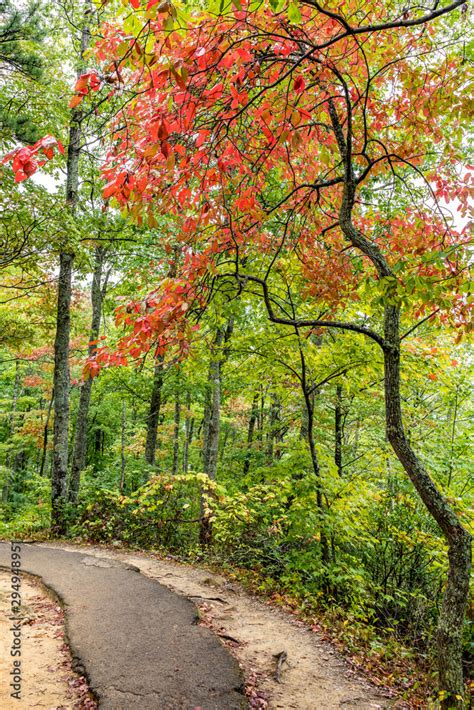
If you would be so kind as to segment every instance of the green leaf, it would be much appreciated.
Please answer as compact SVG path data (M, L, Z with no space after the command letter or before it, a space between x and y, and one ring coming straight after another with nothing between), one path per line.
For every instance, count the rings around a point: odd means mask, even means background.
M290 2L288 10L288 19L294 24L300 24L302 20L301 14L299 8L295 2Z

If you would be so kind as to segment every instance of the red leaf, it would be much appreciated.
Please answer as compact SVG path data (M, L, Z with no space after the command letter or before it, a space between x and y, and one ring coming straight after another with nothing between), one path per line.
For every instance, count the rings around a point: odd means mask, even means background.
M167 124L165 120L162 120L159 126L157 134L157 137L163 140L169 137L169 132Z
M203 145L210 134L210 130L204 129L199 131L198 136L196 143L196 147L200 147Z
M304 91L306 85L304 80L303 77L299 76L294 82L294 86L293 87L295 92L300 93Z
M117 186L115 180L113 180L106 185L103 190L103 198L106 199L113 195L116 191L117 190Z
M93 73L90 77L90 88L94 91L98 91L100 87L101 83L100 79L97 74Z
M28 176L32 175L37 169L38 168L38 164L36 160L32 159L27 161L26 161L23 166L23 172Z

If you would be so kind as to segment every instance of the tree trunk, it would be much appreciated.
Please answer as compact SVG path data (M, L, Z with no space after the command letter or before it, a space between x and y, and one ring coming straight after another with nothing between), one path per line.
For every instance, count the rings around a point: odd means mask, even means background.
M173 452L172 475L177 475L179 466L179 442L180 420L180 395L179 388L175 395L174 416L174 422L173 445ZM179 380L178 382L178 388L179 386Z
M94 378L88 377L81 385L74 442L73 457L69 487L69 500L73 502L77 501L80 483L80 475L85 466L86 460L88 415ZM93 357L97 349L96 342L99 336L101 317L102 304L105 293L106 284L102 285L102 272L107 248L100 246L95 248L93 277L91 291L92 314L88 350L88 356Z
M216 479L220 426L221 392L221 385L222 365L228 355L228 350L225 346L230 340L233 329L233 318L228 321L226 329L218 327L211 353L211 359L209 368L207 401L205 411L203 453L203 469L211 481ZM204 496L207 491L203 490L201 496L201 516L200 539L201 544L206 545L211 542L211 527L204 510Z
M330 562L330 550L326 525L326 511L323 500L323 494L321 474L314 438L314 416L315 388L309 381L305 354L298 327L295 326L295 333L297 337L301 368L300 384L306 408L306 432L316 487L316 504L318 513L321 555L321 560L325 566Z
M66 522L64 512L67 488L69 418L69 362L70 306L71 302L73 253L68 250L60 253L58 285L56 331L54 350L54 369L53 386L55 394L54 403L54 435L51 503L51 527L54 535L63 535L66 530ZM79 166L82 114L81 108L77 107L71 110L66 171L66 205L73 214L77 205L79 182ZM89 44L90 34L88 23L91 10L90 3L86 2L84 12L84 24L81 34L81 46L77 77L81 75L83 55Z
M335 449L334 458L337 470L339 476L342 477L343 473L342 458L343 430L342 398L342 386L337 384L336 391L335 418Z
M248 473L250 466L251 447L253 440L254 432L257 421L258 415L258 411L259 393L255 392L253 397L251 410L249 419L247 437L247 448L245 457L244 461L243 472L245 476Z
M152 467L155 462L157 436L162 400L163 375L164 359L163 355L156 355L155 360L152 389L149 411L147 418L147 428L145 448L145 461ZM176 277L179 254L179 248L177 245L173 247L174 259L170 262L167 277L172 278Z
M204 435L203 448L203 469L209 479L214 480L216 476L220 425L221 383L221 348L224 336L223 328L218 328L214 342L214 346L211 353L211 361L209 367L208 383L203 430ZM200 529L200 545L209 545L212 535L210 522L206 514L204 498L208 491L203 487L201 494L200 516L201 520Z
M217 460L220 425L221 381L221 371L222 345L224 338L224 329L218 327L211 355L211 361L209 366L208 385L208 392L205 415L204 430L203 463L204 472L213 480L215 479L217 467Z
M314 401L312 393L308 393L308 388L304 387L303 392L307 410L307 438L310 451L313 470L316 481L316 503L318 511L320 535L321 557L322 562L326 565L330 562L330 555L328 539L326 528L326 512L323 501L321 478L321 473L314 438Z
M43 433L43 443L42 447L41 460L39 470L39 475L43 477L45 467L47 452L47 448L49 429L49 425L54 399L54 391L53 389L51 396L48 407Z
M276 395L272 392L271 397L271 402L269 410L269 427L267 435L267 449L266 453L268 466L273 463L274 458L279 458L278 449L275 453L275 442L278 441L278 436L280 428L280 412L281 406Z
M442 607L439 617L437 634L438 654L439 688L444 697L441 701L442 710L462 709L464 693L462 662L462 638L464 617L468 599L471 562L471 536L464 528L445 498L432 481L429 475L409 444L403 425L400 388L400 306L386 304L384 310L384 340L380 344L384 354L384 380L387 438L404 469L430 514L440 527L448 543L449 570ZM329 99L328 103L331 120L345 170L344 188L339 214L339 224L346 239L372 262L379 278L393 277L393 273L386 258L376 243L366 237L352 222L352 211L355 203L356 187L351 155L352 136L349 131L345 136L333 100Z
M56 332L54 347L54 376L53 380L54 398L54 434L52 484L52 518L51 525L54 535L64 535L66 528L66 523L64 517L64 505L66 498L66 490L68 459L69 398L69 364L70 306L71 300L73 255L61 252L58 286Z
M8 425L9 437L11 438L15 432L16 424L15 420L18 398L20 390L20 365L19 360L15 360L15 375L12 400L12 407L8 419ZM2 495L2 502L6 502L8 501L11 478L12 478L12 474L9 470L7 483L3 486ZM6 456L5 465L7 469L10 469L11 465L12 452L10 449Z
M439 688L446 697L440 702L443 710L461 709L463 705L464 689L462 665L462 638L464 617L468 599L471 562L471 537L461 524L445 498L434 484L429 475L409 444L404 430L401 407L400 386L400 349L399 308L395 306L386 306L384 320L385 339L384 350L386 423L387 437L394 451L428 510L443 532L448 544L449 571L441 611L439 616L437 636L438 654Z
M122 401L121 424L121 469L119 487L120 493L123 494L124 490L125 476L126 464L125 449L126 427L126 405L125 400Z
M15 428L15 420L18 401L20 390L20 382L21 378L20 361L17 359L15 362L15 376L13 389L12 402L12 406L8 418L8 430L10 438L14 434ZM6 461L6 466L9 467L9 454L7 454Z
M260 405L258 414L257 425L257 438L261 443L263 440L263 435L265 416L265 395L263 385L260 388Z
M164 360L163 356L158 356L155 361L153 381L149 412L147 419L147 429L145 449L145 459L148 464L154 465L156 451L157 433L161 407L161 397L163 382L163 364Z
M185 437L183 449L183 471L185 474L188 472L189 462L189 447L191 443L193 432L194 418L190 417L191 399L191 395L190 391L187 391L186 396L186 405L185 428Z
M307 440L308 435L308 431L307 412L306 403L304 403L302 407L301 416L300 430L299 434L301 439Z

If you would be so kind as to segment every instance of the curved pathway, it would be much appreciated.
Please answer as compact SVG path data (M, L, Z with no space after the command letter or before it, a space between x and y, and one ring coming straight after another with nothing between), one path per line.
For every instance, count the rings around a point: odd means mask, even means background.
M42 543L48 547L74 551L80 550L100 560L118 560L140 569L141 573L159 582L170 590L193 600L200 609L201 621L227 642L246 675L247 689L252 707L280 710L376 710L409 708L393 691L372 685L352 667L330 643L287 612L270 605L248 593L238 584L207 568L178 562L169 557L164 558L149 551L139 551L57 542ZM287 655L278 680L275 676L276 657L284 651Z
M46 586L52 589L64 603L68 638L77 670L87 676L92 691L98 700L100 708L115 710L135 708L142 710L239 710L248 706L241 692L243 680L237 663L210 630L196 624L196 608L192 602L139 573L138 568L112 559L101 559L85 554L27 544L21 544L21 564L24 571L40 577ZM10 543L0 543L0 567L10 568Z

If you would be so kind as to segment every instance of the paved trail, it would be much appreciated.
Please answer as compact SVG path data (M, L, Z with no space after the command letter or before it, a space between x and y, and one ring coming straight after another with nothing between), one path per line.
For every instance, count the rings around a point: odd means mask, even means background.
M202 621L224 638L233 639L232 650L250 682L249 692L254 696L262 691L268 699L268 705L258 704L255 707L266 707L270 710L391 710L406 708L404 702L398 702L366 681L347 664L334 647L289 614L266 604L247 593L238 584L230 583L225 577L205 569L157 557L150 553L113 550L93 546L65 545L61 543L50 543L49 547L74 551L80 550L101 560L119 560L139 568L144 575L156 580L174 592L192 599L200 608ZM275 679L275 653L287 652L287 661L283 664L280 682ZM224 699L221 709L227 709ZM204 704L201 710L209 710Z
M247 706L241 691L242 679L237 663L210 630L195 624L196 609L193 603L140 573L136 567L111 559L101 559L79 552L73 552L22 543L21 549L22 569L39 577L64 601L69 642L78 669L88 677L91 689L104 710L138 709L143 710L239 710ZM0 543L0 567L10 567L10 543Z

